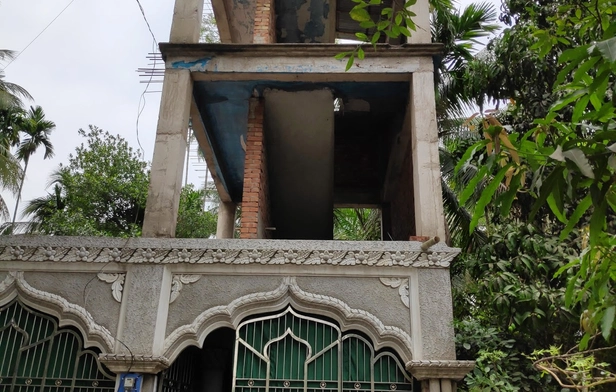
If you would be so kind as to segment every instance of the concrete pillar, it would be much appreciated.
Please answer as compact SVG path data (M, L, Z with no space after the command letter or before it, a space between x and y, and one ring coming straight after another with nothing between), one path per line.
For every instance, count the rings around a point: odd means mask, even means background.
M430 13L430 5L429 0L419 0L413 5L409 9L417 15L412 18L416 26L416 31L411 31L411 36L407 38L407 42L414 44L431 43Z
M204 0L176 0L175 2L174 11L170 35L170 43L198 43L200 39Z
M161 237L170 238L175 236L184 162L187 143L187 135L192 94L192 80L189 70L181 70L167 69L165 73L157 131L151 170L149 187L142 233L142 237Z
M446 239L442 201L441 178L438 145L438 132L436 118L433 72L418 72L412 74L410 102L412 165L415 221L415 236L438 236Z
M123 292L120 319L118 330L118 337L114 352L136 355L151 356L161 356L163 352L172 279L172 274L166 266L145 264L143 265L132 265L128 266Z
M411 270L409 289L410 289L410 303L411 333L413 337L413 360L455 360L455 347L453 323L453 313L450 278L448 269L419 268Z
M229 202L223 202L221 201L219 205L217 222L216 239L231 239L234 237L235 215L236 211L236 207L235 203Z
M158 124L146 208L142 233L142 237L174 237L175 232L181 187L188 126L192 95L192 83L190 71L182 70L166 69L164 78ZM176 0L170 35L170 43L195 43L199 41L203 8L203 0Z

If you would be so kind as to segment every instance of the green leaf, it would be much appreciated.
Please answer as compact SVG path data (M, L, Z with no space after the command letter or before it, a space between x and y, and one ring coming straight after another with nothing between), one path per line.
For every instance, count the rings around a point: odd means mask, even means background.
M616 314L616 306L609 306L605 311L602 318L601 327L602 334L606 341L610 340L609 339Z
M371 42L374 46L377 43L381 35L381 33L380 31L376 31L372 37Z
M580 120L586 109L588 105L590 96L586 95L580 98L577 102L574 108L572 116L572 123L577 124Z
M529 220L532 221L541 206L546 202L547 198L552 191L555 183L560 181L564 181L562 174L564 170L564 166L556 166L552 171L547 177L542 184L539 193L539 197L535 201L531 210Z
M358 59L363 60L365 56L365 54L363 48L359 47L358 50L357 55Z
M343 52L336 54L334 57L335 59L340 60L347 56L350 53L348 52Z
M352 66L354 62L354 57L355 56L351 55L348 60L346 66L345 71L348 71Z
M587 194L580 202L576 207L569 219L566 226L562 231L560 236L560 240L565 240L574 227L576 227L579 221L586 211L589 209L592 204L592 199L590 194Z
M395 17L395 24L399 26L402 24L403 17L401 13L397 13L397 15Z
M612 37L612 38L602 41L596 43L595 45L597 49L598 49L605 60L612 63L616 62L616 37Z
M457 174L462 167L468 162L478 149L483 147L487 145L490 141L485 139L476 143L468 148L467 149L456 165L454 169L454 173Z
M559 181L555 182L555 187L550 194L547 199L547 203L550 208L559 221L563 223L567 223L567 220L563 212L564 206L562 197L564 193L564 189L562 189L563 183Z
M488 165L483 165L477 173L469 182L465 188L462 192L460 196L460 203L461 205L465 204L474 192L478 184L484 177L487 173L489 168Z
M417 0L409 0L404 4L404 8L408 8L417 3Z
M510 188L499 197L500 207L500 212L503 217L508 215L510 211L513 202L521 185L521 179L525 172L521 170L511 179Z
M575 48L565 50L558 58L558 63L560 64L571 61L579 62L582 59L588 57L588 52L587 52L589 45L580 46Z
M554 103L554 105L549 109L552 111L558 111L572 102L578 100L578 98L587 93L588 93L588 88L583 88L585 89L579 89L564 97L558 101Z
M600 59L600 57L596 56L592 57L588 60L582 63L575 72L574 74L573 81L575 83L580 81L584 75L588 75L588 71L593 68Z
M482 191L481 196L476 205L474 211L472 219L469 226L469 230L472 234L480 218L485 213L485 209L490 201L491 201L495 193L505 176L510 167L513 167L511 162L500 169L485 189Z
M595 176L588 160L583 151L578 148L574 148L563 152L563 156L567 159L571 161L576 164L582 174L589 178L595 179Z
M360 8L359 6L355 6L349 13L352 19L359 22L364 22L372 20L368 12L365 8Z
M364 33L358 32L354 35L359 39L363 41L367 41L368 39L367 35Z
M365 21L360 23L360 27L364 29L369 29L374 27L377 25L371 20L369 21Z

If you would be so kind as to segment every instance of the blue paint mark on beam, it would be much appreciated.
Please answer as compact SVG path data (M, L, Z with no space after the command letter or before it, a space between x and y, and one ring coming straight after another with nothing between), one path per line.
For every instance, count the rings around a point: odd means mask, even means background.
M194 61L189 62L183 61L176 61L171 64L172 68L177 69L188 69L192 71L205 71L206 67L208 63L213 57L209 57L201 59Z

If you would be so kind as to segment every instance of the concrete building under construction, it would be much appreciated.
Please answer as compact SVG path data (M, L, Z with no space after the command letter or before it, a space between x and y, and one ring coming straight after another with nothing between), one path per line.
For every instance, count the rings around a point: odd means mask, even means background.
M215 0L213 6L222 44L199 44L203 7L202 0L176 0L169 43L159 44L165 64L163 89L142 238L124 239L89 237L4 236L0 238L0 392L132 391L137 392L320 391L364 391L401 390L451 392L474 364L455 357L449 264L460 251L432 239L445 237L435 108L433 59L443 48L431 42L428 0L412 5L417 29L405 42L381 43L345 72L345 62L333 58L340 52L353 50L353 45L335 45L335 39L352 37L359 27L349 16L353 0ZM205 156L220 197L217 239L174 239L189 123ZM382 218L382 242L332 241L334 207L379 208ZM387 0L368 8L371 14L380 15L382 8L402 5ZM240 239L234 239L237 209L241 206Z

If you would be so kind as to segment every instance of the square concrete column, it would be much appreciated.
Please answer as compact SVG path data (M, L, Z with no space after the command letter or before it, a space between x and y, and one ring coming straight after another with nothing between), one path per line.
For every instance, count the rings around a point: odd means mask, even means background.
M412 157L412 169L415 219L415 235L445 238L445 225L442 200L441 177L438 144L438 132L436 120L436 115L433 72L418 72L412 74L410 102L411 139Z
M165 73L157 131L146 208L142 233L142 237L174 237L175 233L181 188L185 154L187 145L187 136L192 93L192 80L189 70L166 69Z
M429 0L419 0L408 9L416 14L416 16L412 18L416 26L416 31L411 31L411 36L407 38L407 43L418 44L431 43L430 11L430 5Z

